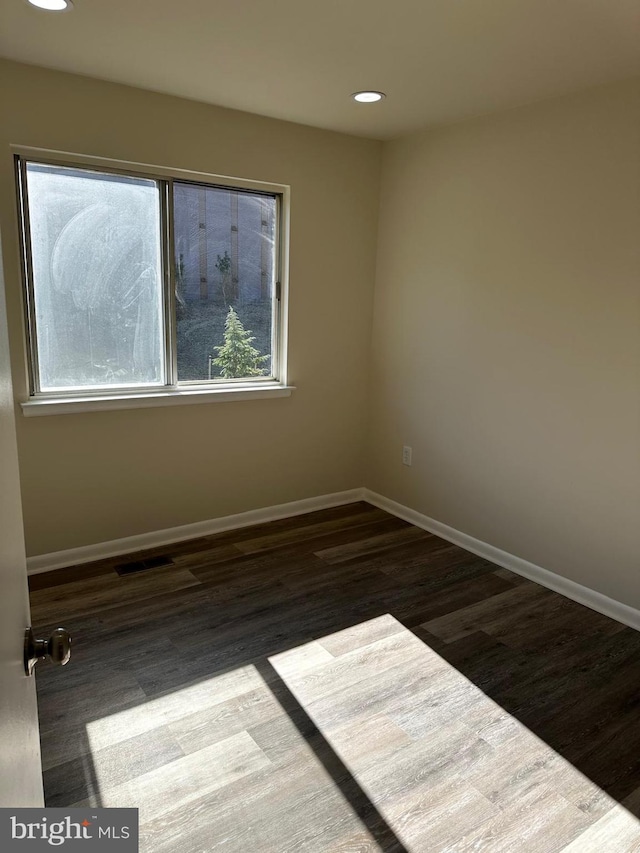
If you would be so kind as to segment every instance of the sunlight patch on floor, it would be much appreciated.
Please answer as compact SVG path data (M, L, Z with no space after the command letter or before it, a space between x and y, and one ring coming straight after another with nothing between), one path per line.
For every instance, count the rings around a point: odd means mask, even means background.
M92 753L96 751L170 723L196 712L221 703L241 692L245 692L264 687L264 680L252 664L204 680L135 706L87 723L86 729Z
M195 806L209 816L211 831L226 850L268 845L270 833L285 831L299 838L302 850L313 836L319 811L328 816L322 832L339 832L348 849L378 851L377 832L390 830L408 851L543 850L553 828L555 849L573 853L601 853L620 837L630 850L640 843L640 821L389 613L302 644L261 661L220 674L87 724L86 731L91 754L85 763L93 805L138 807L144 832L151 838L186 807ZM159 731L178 745L177 757L138 775L113 784L126 765L127 740ZM119 768L113 764L117 744Z
M440 850L495 849L508 849L500 844L533 843L540 829L539 805L566 827L570 851L605 850L620 831L640 845L640 821L556 751L390 615L385 615L274 656L268 659L397 837L409 851ZM359 636L379 638L358 648ZM337 649L340 655L331 661L326 656L329 649ZM569 841L576 834L580 843Z

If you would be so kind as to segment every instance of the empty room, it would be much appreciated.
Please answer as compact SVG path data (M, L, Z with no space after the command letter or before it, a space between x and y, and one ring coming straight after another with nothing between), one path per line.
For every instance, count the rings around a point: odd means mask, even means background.
M3 0L0 10L0 585L0 849L62 845L153 853L515 853L623 853L640 850L640 15L636 0L485 0L316 3L200 0Z

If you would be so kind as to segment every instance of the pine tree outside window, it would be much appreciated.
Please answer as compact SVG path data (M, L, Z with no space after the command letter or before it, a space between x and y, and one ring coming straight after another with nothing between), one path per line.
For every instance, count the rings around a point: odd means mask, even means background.
M284 307L286 255L283 224L289 188L215 178L205 181L149 168L139 171L113 164L44 159L26 154L16 157L22 224L31 403L110 398L140 399L244 389L286 389Z

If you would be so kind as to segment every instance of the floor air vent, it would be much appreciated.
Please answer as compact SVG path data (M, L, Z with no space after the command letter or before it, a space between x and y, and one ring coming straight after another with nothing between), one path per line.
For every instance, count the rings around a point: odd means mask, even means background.
M165 556L157 556L142 560L129 562L117 565L115 567L116 572L121 576L142 572L155 568L161 568L174 565L173 559Z

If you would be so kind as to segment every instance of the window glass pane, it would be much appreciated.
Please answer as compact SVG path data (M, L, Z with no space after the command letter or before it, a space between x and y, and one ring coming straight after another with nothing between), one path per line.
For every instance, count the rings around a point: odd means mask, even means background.
M163 307L159 188L156 181L27 163L27 178L40 389L44 391L107 386L156 385L164 383Z
M174 182L174 212L178 380L184 382L237 379L272 375L274 274L275 266L276 196L235 190Z

